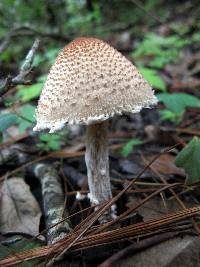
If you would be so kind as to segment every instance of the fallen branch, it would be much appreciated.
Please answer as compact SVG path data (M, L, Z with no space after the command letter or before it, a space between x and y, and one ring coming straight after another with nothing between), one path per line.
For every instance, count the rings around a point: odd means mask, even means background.
M70 158L83 156L86 153L83 151L71 152L71 150L69 149L59 151L51 152L48 154L40 157L34 160L32 160L10 172L2 176L0 176L0 184L6 178L7 178L28 167L32 165L41 161L46 160L50 158ZM108 148L112 149L117 149L123 146L123 144L116 144L118 145L113 145ZM5 146L5 145L6 144L2 145ZM1 149L1 144L0 147Z
M22 26L15 27L9 32L1 43L0 46L0 53L2 53L7 47L11 40L12 39L20 37L34 36L38 36L44 38L44 37L53 39L58 40L64 41L65 42L69 42L70 40L68 37L61 33L57 31L57 33L55 32L41 32L34 28L30 26L26 26L20 25Z
M40 180L42 190L43 202L45 218L46 228L48 229L47 234L47 243L52 244L59 240L63 239L66 235L68 233L71 231L70 222L71 221L67 220L59 224L57 223L63 218L63 214L68 215L65 213L67 212L63 213L64 205L63 207L64 201L64 195L62 190L62 186L58 175L56 171L53 167L48 164L41 163L35 165L33 169L34 169L34 173L36 177ZM51 227L56 224L58 225L53 228Z
M26 57L24 62L21 67L19 73L16 77L11 77L9 74L7 77L1 84L0 87L0 96L4 95L8 90L15 86L19 84L30 84L30 81L26 80L27 75L31 72L33 59L37 49L38 49L39 45L39 39L36 39L33 44Z

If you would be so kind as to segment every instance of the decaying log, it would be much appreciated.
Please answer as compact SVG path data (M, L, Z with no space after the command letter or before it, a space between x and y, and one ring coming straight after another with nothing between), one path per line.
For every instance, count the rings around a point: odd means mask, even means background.
M50 165L45 163L41 163L34 166L34 173L36 177L40 180L42 192L43 200L43 204L45 217L45 221L47 230L47 240L48 244L52 244L61 239L71 230L70 223L68 220L58 224L57 223L63 219L63 214L67 217L67 211L63 212L64 206L64 196L60 179L58 175L56 170ZM50 228L55 225L56 227Z

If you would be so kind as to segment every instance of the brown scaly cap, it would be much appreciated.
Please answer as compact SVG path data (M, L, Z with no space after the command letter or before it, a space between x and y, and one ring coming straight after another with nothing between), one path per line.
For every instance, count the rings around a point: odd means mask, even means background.
M151 87L137 70L135 66L119 52L104 41L93 38L78 38L64 47L58 56L49 73L40 97L38 107L36 113L37 124L34 130L39 130L49 128L51 132L61 129L65 123L74 124L90 124L99 122L121 113L126 112L137 113L144 107L150 107L158 102Z

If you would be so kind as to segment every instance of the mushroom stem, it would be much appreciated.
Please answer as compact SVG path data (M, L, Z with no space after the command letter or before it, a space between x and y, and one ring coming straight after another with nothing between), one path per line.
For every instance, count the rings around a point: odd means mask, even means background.
M100 204L112 197L109 172L109 162L108 149L107 140L108 122L104 121L100 123L87 126L86 135L86 148L85 159L87 168L88 182L90 192L89 197L92 204Z

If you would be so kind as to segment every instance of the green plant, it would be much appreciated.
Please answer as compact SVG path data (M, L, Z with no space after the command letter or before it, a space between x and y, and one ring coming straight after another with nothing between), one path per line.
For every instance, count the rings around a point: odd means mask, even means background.
M47 70L54 62L56 57L61 49L60 47L55 47L57 48L47 48L45 52L41 54L39 54L39 53L35 55L33 62L33 66L36 67L40 66L41 67L45 67ZM43 77L42 75L41 78Z
M22 134L27 128L32 127L35 122L34 113L35 115L35 106L30 104L26 104L26 105L21 106L19 113L17 114L18 116L17 122L19 129L19 130Z
M171 94L167 93L161 93L156 95L159 101L164 103L167 109L166 109L160 111L161 120L169 120L173 122L179 122L187 107L191 107L200 108L200 101L197 97L184 93L175 93Z
M134 138L134 139L129 140L123 147L121 151L121 155L124 157L126 157L133 151L134 147L139 145L143 144L143 141L142 140L138 138Z
M36 98L38 98L44 85L44 83L46 79L46 75L41 75L43 76L40 76L37 83L30 85L18 85L17 88L18 89L17 96L22 102L28 102Z
M149 66L155 68L161 68L165 65L170 62L175 62L177 61L179 57L180 49L190 43L190 41L177 35L165 36L157 35L156 33L150 32L145 35L144 40L140 43L138 45L134 52L133 51L132 55L136 63L140 63L141 65L141 57L147 56L151 58L150 59L148 65Z
M93 9L89 13L85 8L84 2L70 1L68 0L68 9L67 7L68 18L67 22L65 25L65 31L68 32L74 31L74 29L79 29L79 35L83 35L94 32L94 25L95 27L95 33L102 32L103 28L101 27L101 23L102 19L100 6L98 2L93 1L93 5L92 3Z
M166 86L164 82L158 75L156 71L156 70L151 69L142 67L140 67L138 68L141 73L148 82L155 88L159 89L161 91L166 91Z
M200 41L200 32L197 32L193 34L191 38L193 40L191 41L198 42Z
M4 113L6 114L1 114L0 117L0 132L2 132L9 128L10 127L15 124L17 124L17 120L18 118L16 114L14 113Z
M14 111L10 113L1 114L0 117L0 132L4 132L6 130L10 127L14 125L18 125L19 129L19 130L21 133L25 131L28 127L32 126L35 121L34 116L35 110L35 106L30 104L26 104L26 105L21 106L17 112Z
M30 86L24 85L19 85L18 88L18 94L17 94L21 101L23 102L27 102L33 99L38 97L39 96L42 89L42 85L41 83L37 83Z
M61 148L62 136L61 136L57 134L43 134L43 133L39 135L39 137L40 143L36 145L39 147L39 148L45 151L49 151L54 150L52 151L59 150Z
M200 139L196 137L194 137L185 148L183 148L176 158L175 163L178 167L184 168L185 171L187 175L186 180L186 184L192 184L200 181Z
M156 69L160 69L164 67L168 63L175 62L179 59L180 49L189 44L190 42L189 40L176 34L169 36L162 36L152 32L146 34L142 42L138 43L137 47L132 54L135 63L138 67L140 71L153 87L162 91L166 91L166 86L164 82L157 73ZM162 114L162 118L174 118L178 116L172 116L166 113ZM145 64L148 67L144 67Z
M162 109L164 110L159 110L160 117L161 121L166 121L164 120L170 121L176 124L177 123L179 123L181 121L183 113L177 113L167 109Z

